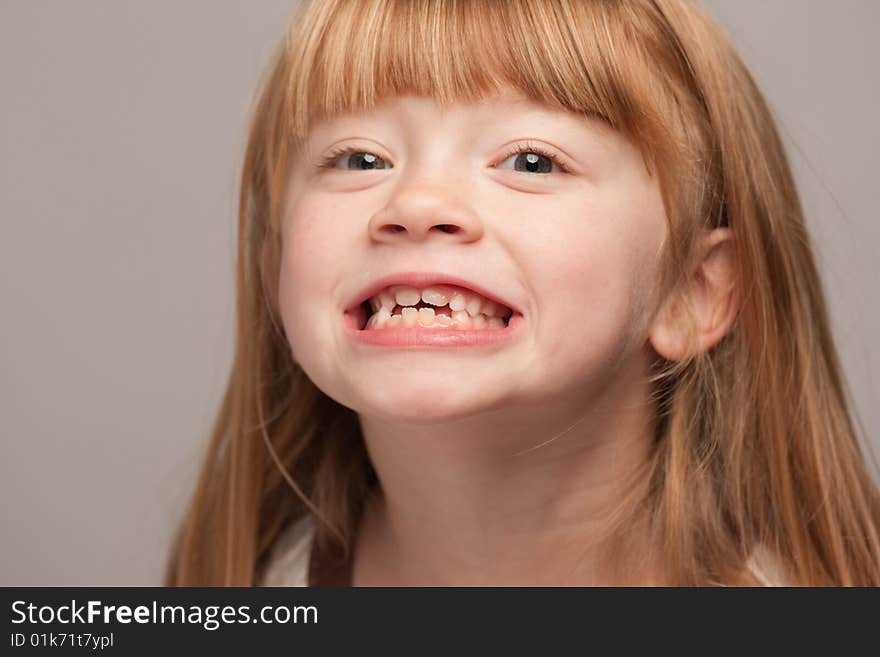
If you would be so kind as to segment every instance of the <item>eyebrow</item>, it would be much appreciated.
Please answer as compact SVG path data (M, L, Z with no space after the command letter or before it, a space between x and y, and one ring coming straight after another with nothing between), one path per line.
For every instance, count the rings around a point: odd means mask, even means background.
M606 150L610 147L607 130L612 129L604 118L598 115L580 114L544 105L525 98L501 98L491 97L485 101L463 107L477 110L478 115L473 118L473 131L479 132L495 126L505 126L514 121L521 125L537 122L567 130L577 131L579 140L583 139L586 147ZM365 121L386 127L390 124L399 130L403 122L399 116L412 116L411 112L398 106L379 106L366 111L341 114L327 119L317 128L332 131L368 132L370 128L364 128ZM558 142L554 146L572 161L586 166L584 159ZM317 132L313 130L304 144L304 153L311 158L316 156L319 149L312 149ZM533 125L522 135L522 139L542 139L543 128L535 130ZM514 105L517 109L507 113L507 117L499 120L499 109L506 105ZM348 134L345 139L371 138ZM385 144L388 151L393 150ZM526 116L514 116L521 113Z

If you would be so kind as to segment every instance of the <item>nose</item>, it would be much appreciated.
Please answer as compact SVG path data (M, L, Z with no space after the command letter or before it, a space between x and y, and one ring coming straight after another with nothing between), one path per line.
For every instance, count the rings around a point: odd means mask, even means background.
M481 239L484 230L482 222L476 213L461 197L461 185L424 181L406 181L401 180L388 204L371 217L368 228L371 238L376 241L390 243L402 240L423 241L433 235L445 234L444 239L460 242L471 242ZM455 187L459 187L459 195L455 191Z

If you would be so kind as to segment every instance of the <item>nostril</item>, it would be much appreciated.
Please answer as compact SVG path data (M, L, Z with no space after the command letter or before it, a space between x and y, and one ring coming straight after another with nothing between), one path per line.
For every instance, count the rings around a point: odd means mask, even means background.
M453 233L457 232L458 228L458 227L451 225L444 224L436 226L440 229L440 230L446 233Z

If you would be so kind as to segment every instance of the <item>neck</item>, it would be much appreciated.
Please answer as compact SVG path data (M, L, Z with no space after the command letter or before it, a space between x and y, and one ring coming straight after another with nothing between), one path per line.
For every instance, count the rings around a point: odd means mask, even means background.
M649 584L656 579L648 531L634 524L630 512L644 496L654 429L647 385L632 386L633 372L619 371L615 382L604 386L600 395L579 395L589 403L546 401L529 405L517 404L443 423L407 424L361 414L360 419L366 445L380 482L380 493L366 504L357 541L353 576L355 585L480 585ZM625 550L621 550L615 530L626 524Z

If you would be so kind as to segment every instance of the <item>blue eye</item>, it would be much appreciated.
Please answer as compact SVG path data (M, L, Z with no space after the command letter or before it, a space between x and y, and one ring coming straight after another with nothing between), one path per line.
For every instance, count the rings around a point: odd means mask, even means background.
M526 144L521 144L516 146L502 158L501 162L505 161L511 157L516 156L514 163L514 170L518 172L547 174L553 173L552 169L555 164L563 174L569 172L560 157L536 145Z
M518 172L544 174L553 173L554 164L562 173L569 173L569 169L563 162L561 157L536 145L528 143L517 145L498 162L503 162L513 156L517 156L513 169ZM343 166L342 170L374 170L392 168L384 159L368 151L358 150L354 147L342 147L335 150L321 160L318 166L325 169L337 169L336 163L342 159L347 166Z
M344 155L349 156L345 159L346 164L353 164L353 169L342 168L346 170L369 170L390 168L384 160L374 154L364 151L359 151L352 147L344 147L333 151L328 156L323 159L319 165L320 168L335 169L337 161ZM387 166L382 166L378 163L384 163Z

